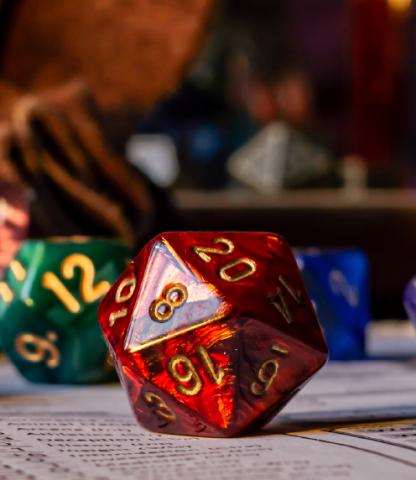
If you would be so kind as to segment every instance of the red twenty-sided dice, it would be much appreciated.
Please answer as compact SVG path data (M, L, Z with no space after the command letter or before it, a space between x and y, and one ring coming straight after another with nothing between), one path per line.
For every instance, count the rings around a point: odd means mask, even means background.
M294 257L286 241L280 236L270 233L214 232L162 233L148 243L112 288L101 304L99 314L100 322L111 349L121 380L128 392L132 407L140 423L153 431L211 436L231 436L266 423L327 360L327 347L313 307L307 295Z

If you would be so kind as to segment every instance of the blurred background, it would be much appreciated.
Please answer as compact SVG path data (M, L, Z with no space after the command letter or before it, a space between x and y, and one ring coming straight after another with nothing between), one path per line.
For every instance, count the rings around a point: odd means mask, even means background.
M32 191L31 236L76 233L125 235L133 244L140 245L156 231L171 229L210 230L261 230L281 233L293 246L362 250L369 258L372 316L377 319L407 318L401 302L404 286L415 273L416 217L416 2L407 0L197 0L152 2L144 0L106 1L1 1L0 6L0 118L3 122L3 141L1 176ZM112 218L95 221L106 207L95 212L84 196L90 188L111 203L116 197L122 205L127 191L107 180L97 181L97 166L75 172L67 140L76 138L84 158L101 158L89 124L66 100L82 96L82 107L101 129L106 149L119 159L137 167L137 183L131 189L145 192L135 204L140 204L140 215L133 215L127 199L124 212L133 233L112 226ZM26 151L43 149L82 185L78 187L59 176L52 163L43 163L51 198L56 199L62 217L75 209L80 222L59 220L46 228L39 219L51 208L50 200L37 201L44 189L31 173ZM34 93L46 104L63 110L68 117L67 135L59 132L57 117L22 107L20 99ZM77 88L63 90L63 86L76 77ZM59 185L69 192L63 201Z

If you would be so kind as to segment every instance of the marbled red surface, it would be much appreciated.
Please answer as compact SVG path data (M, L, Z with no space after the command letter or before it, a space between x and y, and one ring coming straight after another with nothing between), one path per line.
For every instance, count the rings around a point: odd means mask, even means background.
M327 346L312 305L307 295L294 257L286 240L271 233L215 232L163 233L147 244L104 299L99 310L100 323L113 353L122 382L127 389L132 407L140 423L151 430L161 432L213 436L232 436L260 426L276 413L327 360ZM152 302L163 297L166 287L180 283L187 288L187 298L183 305L175 309L170 319L163 322L155 321L150 314ZM121 304L115 301L117 289L123 279L135 276L137 282L134 292L129 300ZM207 353L214 372L223 372L222 377L213 377L199 353L202 346ZM126 315L111 326L110 315L121 308L127 308ZM180 358L176 377L168 367L174 358ZM191 391L199 381L201 386L195 394L182 394L183 388ZM183 361L184 357L193 367L197 380ZM202 247L205 261L194 247ZM235 266L223 268L232 262L241 262ZM207 253L206 247L216 249ZM226 239L228 244L215 239Z

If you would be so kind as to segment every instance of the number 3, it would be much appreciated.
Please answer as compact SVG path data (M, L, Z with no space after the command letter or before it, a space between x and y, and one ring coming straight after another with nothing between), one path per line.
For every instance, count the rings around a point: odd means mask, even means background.
M143 399L156 416L163 421L170 423L174 422L176 420L176 416L174 412L170 409L164 400L158 395L152 392L147 392L143 394Z

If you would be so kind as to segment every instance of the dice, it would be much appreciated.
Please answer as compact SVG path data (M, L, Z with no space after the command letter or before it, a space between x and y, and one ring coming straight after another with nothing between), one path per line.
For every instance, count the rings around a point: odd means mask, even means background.
M414 324L416 327L416 277L413 277L407 284L403 296L403 303L407 314L409 318Z
M35 382L87 384L113 380L117 377L97 320L97 309L99 302L129 262L130 252L124 245L116 241L95 240L80 238L25 242L6 272L0 290L0 334L3 349L17 368L27 379Z
M308 297L294 256L285 240L280 236L269 233L211 232L164 233L151 240L128 267L103 300L99 309L99 321L109 344L120 379L127 391L133 410L141 424L152 431L218 437L229 437L262 426L287 403L309 378L323 366L327 358L327 346L312 305Z
M365 332L370 319L369 276L368 259L364 252L357 250L328 250L308 249L296 251L296 255L306 288L315 306L329 346L330 358L334 360L360 360L366 358L365 345Z

